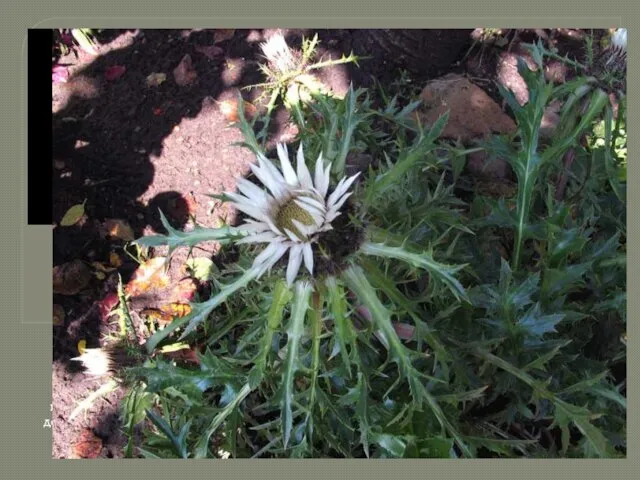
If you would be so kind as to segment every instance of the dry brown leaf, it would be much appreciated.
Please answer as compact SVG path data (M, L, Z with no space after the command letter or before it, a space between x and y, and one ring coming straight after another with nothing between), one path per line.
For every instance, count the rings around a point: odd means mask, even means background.
M134 273L131 279L125 288L125 292L131 296L136 296L153 289L160 289L169 286L169 278L164 269L166 257L157 257L149 260L142 264Z
M197 354L197 350L192 348L190 349L184 349L172 352L169 352L164 355L175 361L182 362L193 363L199 366L200 360Z
M75 443L69 458L76 459L95 459L100 455L103 445L102 440L94 434L91 428L84 428L79 437Z
M87 286L92 276L92 271L82 260L74 260L53 268L53 289L54 293L65 295L75 295Z
M115 65L107 68L104 73L105 77L108 81L112 81L117 79L123 76L126 71L126 67L121 65Z
M151 318L163 324L171 323L173 319L172 315L160 309L154 308L147 308L140 311L140 315L146 317Z
M166 79L166 74L164 73L154 73L156 72L152 73L146 77L146 83L148 87L156 87L162 84Z
M100 312L102 320L105 321L109 318L114 307L119 303L119 299L116 293L112 293L108 294L104 299L98 302L98 305Z
M177 284L173 289L171 293L170 300L171 303L185 303L193 301L198 288L198 282L192 278L185 278L177 283Z
M82 204L78 204L71 207L65 214L60 222L60 226L64 226L63 227L75 225L84 216L85 212L85 207L86 199Z
M214 35L214 42L217 43L223 42L223 41L231 39L233 37L235 33L235 29L216 29Z
M228 121L235 122L239 120L238 113L238 100L226 100L219 103L219 107L222 114L226 117ZM252 103L244 101L244 113L246 118L252 118L256 113L257 109Z
M129 224L125 220L115 219L108 219L102 224L107 234L110 236L118 238L124 241L132 241L135 239L133 231Z
M163 313L172 317L176 317L180 318L185 316L191 313L192 308L189 304L179 303L173 303L166 305L162 306L160 309Z
M109 256L109 263L111 266L116 268L121 266L122 264L122 260L120 256L116 253L115 252L111 252Z
M189 215L191 216L195 216L197 209L198 204L193 193L188 194L190 195L185 195L185 198Z
M58 304L54 304L53 307L53 325L56 326L64 326L65 312L62 306Z
M193 63L189 53L183 57L178 66L174 69L173 73L174 79L178 85L183 86L189 85L195 81L197 77L197 73L193 67Z

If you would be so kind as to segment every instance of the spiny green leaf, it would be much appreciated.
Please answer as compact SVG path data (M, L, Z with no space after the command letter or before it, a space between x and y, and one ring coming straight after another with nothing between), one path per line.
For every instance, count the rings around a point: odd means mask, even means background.
M607 377L609 373L607 370L596 375L583 380L563 389L556 393L559 395L568 394L576 392L585 391L596 385L601 383L601 381Z
M352 137L358 124L362 121L362 115L356 114L357 96L353 89L353 85L351 83L349 89L345 97L344 102L346 107L346 111L343 117L344 124L342 130L342 136L340 140L338 153L332 165L333 173L339 178L344 176L345 165L345 161L351 147Z
M428 253L413 253L402 248L366 242L360 247L360 252L364 254L396 259L404 261L416 267L424 269L430 273L434 279L441 281L445 284L458 300L463 300L468 301L466 293L463 287L460 283L453 275L468 265L451 266L436 262Z
M412 317L416 324L421 326L428 344L438 355L441 361L448 361L451 357L436 335L429 327L426 323L421 321L419 313L414 304L401 293L391 279L387 276L371 261L367 259L361 259L360 264L364 269L373 286L383 291L390 299L401 307Z
M419 138L413 148L409 150L403 151L400 157L392 166L380 175L374 182L370 182L366 196L366 203L369 205L375 196L384 194L387 189L394 184L414 166L419 162L423 160L428 151L434 149L438 145L434 142L440 135L448 121L448 113L444 113L434 124L428 134Z
M216 382L233 380L235 377L234 373L230 372L199 371L177 367L165 361L159 360L156 364L154 368L148 367L139 367L132 371L146 379L148 392L160 392L170 387L178 387L191 396L196 394L200 394L213 386Z
M460 434L450 422L433 396L425 387L420 379L420 375L411 364L410 351L403 346L392 325L389 312L378 299L375 291L368 281L361 267L351 266L343 272L343 278L348 287L355 293L358 298L370 311L374 321L388 340L391 355L409 384L411 394L417 404L425 400L436 418L454 439L466 456L472 456L471 452L461 438Z
M414 439L408 436L393 435L382 433L372 433L370 435L369 441L376 444L385 451L393 458L403 458L407 449L408 445Z
M365 378L361 371L358 371L357 384L356 388L354 390L357 394L356 407L356 416L358 419L360 431L360 441L363 447L366 456L368 459L370 454L369 450L369 446L371 442L370 436L370 432L367 389Z
M420 441L419 446L420 458L451 458L451 454L453 447L453 440L439 436L434 436Z
M590 388L589 392L600 396L608 399L618 404L622 408L626 411L627 409L627 399L616 390L610 387L600 384L596 384Z
M237 409L240 404L252 391L249 385L245 384L237 393L233 399L215 416L206 430L196 444L194 457L199 459L208 457L209 441L211 436L227 418L232 413Z
M294 377L298 364L298 351L304 328L304 323L312 290L311 284L303 281L298 281L295 288L294 303L292 308L291 317L287 331L288 338L287 351L287 356L285 364L285 370L283 374L283 389L281 414L282 418L284 447L286 448L289 442L293 425L293 409L292 411L293 399Z
M543 315L541 311L540 304L536 302L518 321L518 325L529 335L535 337L541 337L547 333L556 331L555 326L564 319L564 314L559 314Z
M526 371L531 370L540 369L544 370L545 364L553 358L560 353L560 350L571 343L571 340L565 340L556 345L548 352L540 356L523 367L522 370L526 372Z
M170 224L161 210L159 210L161 221L164 227L168 231L167 235L155 235L142 237L131 243L144 247L154 247L167 245L169 248L169 256L177 247L192 247L207 241L216 241L222 244L225 244L242 237L241 232L235 228L226 226L219 228L204 228L196 225L193 230L189 232L183 232L173 228Z
M590 422L591 414L587 409L573 405L556 398L553 402L555 407L555 422L559 424L563 431L563 449L566 450L566 443L565 434L569 435L567 425L571 421L578 428L599 458L606 458L612 456L611 448L601 431Z
M480 399L484 397L485 393L489 386L487 384L486 386L472 390L440 395L436 397L439 402L442 403L446 402L455 405L466 402Z
M267 364L268 355L271 350L273 337L274 333L279 329L282 319L284 309L290 301L292 297L292 293L287 286L286 282L279 280L276 284L273 295L271 306L267 315L266 323L262 339L260 342L260 350L254 366L249 375L249 383L252 388L256 388L263 378Z
M621 202L626 202L626 193L623 186L620 181L617 171L617 166L614 161L612 153L612 134L613 114L611 105L607 104L605 111L605 144L604 149L606 170L609 182L615 194Z
M587 262L579 264L570 265L561 269L555 269L551 268L546 270L544 274L541 290L541 297L547 299L573 291L580 287L583 283L583 277L592 267L593 262Z
M347 318L347 304L343 287L339 285L335 277L329 276L325 281L327 288L328 297L332 315L334 320L335 328L334 334L338 343L340 350L340 354L348 376L351 377L351 362L347 345L351 348L355 348L355 344L356 334L349 318Z
M170 441L175 452L182 458L187 458L188 456L186 442L186 438L192 422L191 420L184 424L178 435L175 435L170 425L166 421L166 420L150 409L146 409L147 416L156 427L158 427Z
M238 92L237 105L237 110L238 120L235 125L240 129L243 135L244 141L232 145L245 147L257 155L263 152L256 139L253 128L253 125L246 121L244 101L241 94Z

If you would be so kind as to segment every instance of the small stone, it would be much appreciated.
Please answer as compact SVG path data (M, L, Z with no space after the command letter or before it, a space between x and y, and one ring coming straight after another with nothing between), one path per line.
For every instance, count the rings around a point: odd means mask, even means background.
M450 74L429 82L422 92L420 96L424 106L417 115L421 122L427 126L433 125L443 113L449 111L449 119L441 137L460 141L463 145L471 147L478 141L495 134L507 134L512 133L517 129L514 121L503 111L501 107L480 88L461 75ZM469 172L476 175L501 179L510 176L510 167L504 159L497 159L489 161L486 152L477 152L469 155L467 166Z
M499 83L507 89L512 91L517 100L520 105L524 105L528 100L528 88L525 81L518 71L518 58L523 58L530 69L534 70L538 68L528 52L522 51L514 52L505 52L501 54L498 60L497 71L497 78Z
M139 220L143 220L144 218L144 214L140 213L139 213L136 215Z
M199 186L201 182L199 180L195 180L194 182L194 186Z
M186 54L178 65L173 71L174 81L180 86L186 86L192 84L197 78L197 74L193 66L193 63L190 55Z
M65 168L65 162L61 160L55 160L54 162L54 166L57 170L61 170Z
M135 131L136 133L140 131L141 129L141 127L140 126L136 126L134 129L134 133Z
M539 132L541 138L548 139L552 137L560 121L560 112L562 107L562 103L558 101L554 101L545 107L545 111L544 111Z
M480 151L469 154L467 165L467 170L473 174L481 177L497 179L504 179L508 177L510 172L510 167L505 159L500 158L490 159L486 151Z
M545 67L545 78L549 81L554 83L561 84L566 81L566 77L568 70L568 66L562 62L556 60L548 63Z
M517 129L514 121L480 88L461 75L449 74L429 82L420 95L424 107L418 114L419 119L427 126L433 125L441 115L449 110L449 119L442 134L443 138L458 139L465 144L471 144L474 140L493 134L503 134L512 133Z
M53 268L53 292L58 294L67 295L75 295L87 286L92 277L92 273L85 263L80 260L73 260L73 261L57 266Z

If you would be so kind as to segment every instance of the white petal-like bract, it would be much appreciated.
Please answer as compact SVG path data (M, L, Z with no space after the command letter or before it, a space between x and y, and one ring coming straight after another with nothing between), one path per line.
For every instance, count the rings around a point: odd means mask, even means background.
M325 162L321 153L316 161L313 178L305 161L302 143L297 150L295 171L290 160L287 145L277 144L277 151L281 169L262 154L258 154L258 165L251 165L251 170L264 187L259 186L245 179L238 179L238 193L226 193L227 197L236 208L251 217L237 229L246 235L236 243L242 244L255 243L267 243L266 247L254 260L253 267L260 276L273 267L288 250L289 255L285 278L290 285L294 282L303 261L308 273L313 274L314 261L312 245L321 233L332 229L331 222L341 214L340 209L352 193L349 189L358 175L342 178L329 196L331 162Z

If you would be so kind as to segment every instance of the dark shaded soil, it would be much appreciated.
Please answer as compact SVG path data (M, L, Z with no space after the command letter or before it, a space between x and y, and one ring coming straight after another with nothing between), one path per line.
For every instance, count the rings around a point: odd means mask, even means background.
M136 236L163 231L158 212L161 208L175 228L188 228L189 213L194 214L199 224L213 227L219 218L233 219L235 213L217 205L208 195L234 189L236 176L246 175L253 158L247 150L231 145L241 140L240 132L230 126L218 103L234 97L240 88L263 81L257 68L260 42L274 32L268 30L236 31L231 38L215 42L215 30L113 30L99 33L100 55L96 57L81 53L60 58L58 62L70 65L71 77L67 83L53 85L53 220L58 223L70 206L85 202L86 220L73 227L54 227L54 266L73 260L108 262L110 253L118 253L125 263L118 269L125 283L138 265L123 252L123 242L105 236L100 225L107 219L126 219ZM117 276L113 274L104 280L93 279L85 290L73 296L54 295L53 302L65 308L65 324L54 328L53 389L53 458L67 458L80 432L88 426L104 443L100 457L121 457L124 437L119 430L118 411L122 390L96 401L91 409L71 422L66 419L77 404L101 385L84 374L71 358L78 355L77 342L85 338L88 347L99 346L101 336L114 328L102 320L96 302L115 290ZM401 32L384 30L320 30L320 54L334 59L352 52L368 58L360 61L360 68L351 65L328 68L319 77L334 90L344 92L352 81L355 87L389 84L398 78L400 70L406 70L416 86L450 71L464 72L467 67L461 62L471 46L470 30L406 30ZM173 78L173 71L188 53L198 77L191 85L179 86ZM292 140L287 115L278 114L272 135L284 141ZM480 85L494 95L495 63L486 63L485 70L471 72L487 82ZM146 78L153 73L166 73L166 81L156 87L147 87ZM127 68L123 76L109 81L104 75L113 65ZM286 35L295 46L303 35L313 35L309 30L289 30ZM200 47L217 45L224 53L209 59ZM259 90L242 91L244 97L257 103ZM211 256L215 251L206 247L195 255Z

